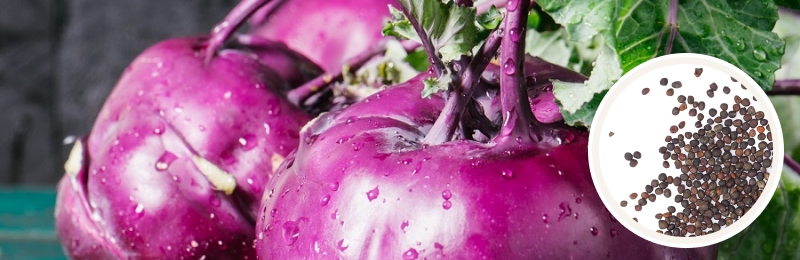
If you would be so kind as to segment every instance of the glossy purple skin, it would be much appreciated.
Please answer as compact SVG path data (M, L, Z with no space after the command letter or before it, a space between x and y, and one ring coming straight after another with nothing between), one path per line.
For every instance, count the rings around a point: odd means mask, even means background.
M297 152L289 156L269 184L258 217L256 246L260 259L606 259L710 259L716 257L716 246L697 249L673 249L651 243L628 231L611 216L594 190L587 159L587 133L557 123L549 125L548 140L535 145L516 143L486 144L463 140L427 147L418 144L444 104L440 98L420 99L421 76L409 82L380 92L342 111L322 115L300 136L303 140Z
M282 82L251 54L232 50L223 51L209 64L203 65L203 41L198 38L183 38L164 41L146 50L129 65L101 111L86 144L83 171L76 176L66 175L60 182L55 217L58 236L68 256L75 259L199 259L254 259L253 238L254 218L265 184L272 174L273 158L281 158L297 147L299 130L310 118L275 91ZM199 155L234 176L237 186L231 195L218 191L192 161L192 155Z
M283 43L265 39L255 35L238 35L235 40L230 43L230 47L255 54L262 62L266 66L273 71L291 88L298 87L324 73L321 67L303 55L294 51ZM290 89L281 89L281 92L285 92Z
M308 57L328 71L339 71L346 60L366 51L383 38L381 31L385 24L391 17L389 13L388 5L397 3L393 0L286 0L274 10L270 16L266 17L266 8L256 12L252 18L253 22L251 33L270 39L286 43L289 47Z

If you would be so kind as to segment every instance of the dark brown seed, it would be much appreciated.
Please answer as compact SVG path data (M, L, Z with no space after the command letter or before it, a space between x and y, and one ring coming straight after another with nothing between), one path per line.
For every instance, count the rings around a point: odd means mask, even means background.
M694 74L696 77L700 77L703 71L703 68L697 68L694 70Z
M746 98L742 100L741 104L745 106L749 106L750 104L750 103L749 99Z
M679 95L677 98L678 103L684 103L686 101L686 97L683 95Z
M660 81L660 85L665 86L668 84L668 79L666 78L662 78Z
M631 159L629 163L629 166L632 167L636 167L638 165L638 161L634 159Z
M679 110L682 111L686 110L688 108L686 104L684 103L679 106Z
M656 196L651 194L648 198L650 201L651 202L655 202L656 198Z
M681 130L682 129L685 127L685 121L681 121L678 126Z
M642 206L640 205L635 205L635 207L634 207L636 211L640 211L642 210ZM638 223L638 219L637 221L634 217L634 221L635 219Z
M614 134L614 132L609 132L609 137L612 137Z
M638 200L638 204L641 206L643 206L647 204L647 199L643 198Z
M664 189L663 193L666 198L670 198L671 196L671 190L667 188L668 189Z
M636 150L633 154L633 157L637 159L640 159L641 157L641 153L637 151Z
M669 162L665 161L662 163L663 168L664 167L665 168L669 168Z
M708 97L713 98L714 96L714 92L711 90L707 90L706 93L708 96Z
M728 94L730 93L730 88L726 86L723 88L723 93Z
M716 116L717 112L717 110L713 108L712 107L709 111L709 115L713 117Z
M638 194L636 193L631 193L629 196L630 200L631 198L632 200L637 198Z
M680 81L676 81L671 84L672 88L680 88L682 87L682 83Z
M670 89L667 90L666 93L667 96L673 96L674 92L674 90L670 88Z
M717 91L718 87L719 86L715 83L711 83L710 86L709 84L710 90L715 91Z
M628 204L628 202L624 200L620 202L620 206L622 207L626 207Z
M678 127L674 125L670 127L670 132L673 133L677 133L678 129Z
M731 80L734 82L738 82L735 78L731 77Z
M647 95L650 91L650 89L648 88L643 88L641 92L643 96L644 95Z
M633 154L629 152L626 152L624 155L625 160L629 160L633 159Z
M674 107L672 110L672 114L674 115L678 115L680 113L680 109L678 107Z
M746 90L747 89L742 83L741 88Z

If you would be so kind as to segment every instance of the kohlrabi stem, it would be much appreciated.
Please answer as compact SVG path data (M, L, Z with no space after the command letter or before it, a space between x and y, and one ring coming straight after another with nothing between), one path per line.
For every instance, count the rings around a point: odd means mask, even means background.
M791 79L787 80L775 80L773 90L767 92L768 95L800 95L800 79Z
M497 52L501 41L502 36L499 30L491 33L460 76L461 81L456 83L455 87L442 112L435 122L430 131L422 141L423 144L434 145L442 143L451 140L458 126L467 105L472 98L472 94L474 87L479 81L481 75Z
M677 33L677 27L678 29L677 20L678 4L678 0L670 0L670 6L668 20L668 26L670 26L670 32L665 53L666 55L671 53L675 37Z
M784 164L790 168L795 174L800 174L800 164L788 155L784 155Z
M428 35L424 30L421 25L411 13L406 6L401 4L400 6L401 10L407 18L418 35L421 40L423 47L428 55L431 66L434 70L436 77L442 76L445 70L445 66L441 58L437 55L437 51Z
M383 40L377 44L372 48L367 50L348 60L343 64L342 69L334 72L327 72L306 83L299 87L292 90L287 93L288 100L297 106L302 107L306 100L315 94L324 91L330 90L333 83L343 80L345 69L349 71L355 71L359 69L376 56L384 54L387 49L387 41ZM410 41L402 41L401 44L406 51L410 52L418 48L420 44Z
M503 122L500 132L495 138L497 144L510 137L536 142L542 139L539 134L542 130L539 123L532 114L525 80L524 61L524 51L527 17L531 3L527 0L510 0L506 7L507 13L504 21L505 27L501 47L500 64L501 68L500 79L500 94Z
M237 4L229 14L219 23L213 28L206 50L205 62L208 63L214 56L217 50L230 36L236 30L254 13L259 9L271 1L272 0L243 0L238 4Z

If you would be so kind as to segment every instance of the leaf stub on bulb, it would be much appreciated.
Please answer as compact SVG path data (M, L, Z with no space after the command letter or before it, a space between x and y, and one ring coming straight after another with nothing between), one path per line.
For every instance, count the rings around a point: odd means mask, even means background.
M64 165L64 169L67 175L73 177L77 176L82 169L84 161L84 153L83 144L81 140L76 140L72 149L71 150L68 158Z
M216 165L205 159L196 155L191 158L197 167L206 177L209 181L214 187L214 189L225 192L226 195L231 195L236 187L236 181L234 177L229 173L223 170Z

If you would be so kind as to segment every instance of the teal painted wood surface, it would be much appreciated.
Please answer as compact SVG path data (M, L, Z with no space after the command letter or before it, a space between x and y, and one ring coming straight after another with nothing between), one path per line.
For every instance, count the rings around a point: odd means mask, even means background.
M0 259L18 259L45 260L66 259L56 237L54 226L54 211L56 194L55 187L28 187L24 188L12 187L0 187Z

